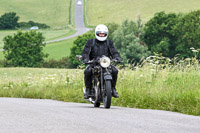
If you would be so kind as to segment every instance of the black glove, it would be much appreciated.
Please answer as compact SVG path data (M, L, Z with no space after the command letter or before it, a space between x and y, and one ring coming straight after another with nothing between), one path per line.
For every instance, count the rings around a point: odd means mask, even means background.
M84 58L83 63L86 63L90 60L86 59L85 59Z
M122 58L120 57L116 57L116 61L117 60L120 62L122 62Z

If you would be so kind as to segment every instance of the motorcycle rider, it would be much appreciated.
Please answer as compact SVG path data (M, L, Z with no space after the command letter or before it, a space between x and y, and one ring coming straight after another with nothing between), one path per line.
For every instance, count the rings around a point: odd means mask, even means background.
M82 52L83 62L86 63L90 60L97 60L104 55L113 59L115 59L119 61L122 61L122 59L120 56L120 55L114 47L113 43L111 40L107 40L108 34L108 29L106 25L100 24L101 25L97 25L95 29L95 35L96 39L89 39L86 44ZM86 92L84 96L85 99L88 99L91 91L92 85L92 72L91 65L90 65L85 69L84 74L84 79L86 88ZM113 65L111 65L112 71L112 75L113 79L112 80L112 92L113 97L117 98L119 97L115 87L116 86L118 71Z

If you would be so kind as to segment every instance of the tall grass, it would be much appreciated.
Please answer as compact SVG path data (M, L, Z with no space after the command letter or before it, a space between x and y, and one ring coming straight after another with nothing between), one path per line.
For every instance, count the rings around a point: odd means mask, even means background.
M169 63L161 63L162 59L156 59L154 58L149 60L141 66L140 65L129 68L125 68L120 70L118 78L117 87L118 92L120 97L117 99L112 98L112 105L135 108L152 109L166 110L188 114L200 116L200 69L198 60L194 59L181 61L175 64ZM0 68L0 97L8 97L43 98L60 100L70 102L86 102L83 98L82 89L84 87L83 76L83 70L77 69L55 69L11 68Z

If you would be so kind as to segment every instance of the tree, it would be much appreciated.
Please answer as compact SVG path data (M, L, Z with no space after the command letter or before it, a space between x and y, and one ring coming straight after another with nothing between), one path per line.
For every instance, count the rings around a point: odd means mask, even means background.
M105 24L108 28L109 32L108 35L108 39L113 40L113 34L116 29L117 31L117 29L119 26L119 24L117 24L113 22L114 23L109 23Z
M113 39L115 46L118 50L125 62L130 63L135 63L139 62L141 58L146 57L150 54L150 53L141 38L143 34L143 25L140 19L138 19L137 23L132 21L125 20L119 28L113 33L114 35Z
M174 14L176 13L171 13L167 14L164 12L158 12L160 13L156 13L153 18L148 21L145 25L144 30L145 34L144 35L143 40L147 45L149 49L152 52L156 52L161 53L164 55L162 56L174 57L175 54L177 54L175 50L176 46L176 44L175 42L177 38L173 33L174 32L173 30L174 26L178 23L179 15Z
M10 12L8 13L3 14L0 18L0 29L15 29L16 25L17 26L19 18L18 15L17 17L15 12Z
M7 36L3 39L4 43L4 48L3 46L4 51L3 52L6 60L11 64L15 66L26 67L36 67L40 66L40 62L41 63L45 60L43 59L49 55L45 54L44 55L43 48L45 47L44 38L42 34L42 33L34 31L27 32L23 33L22 31L18 31L14 36L10 36L10 35Z
M79 37L75 40L73 45L71 49L70 58L69 56L70 60L70 61L74 68L81 64L80 62L76 60L76 55L81 55L82 51L83 51L84 47L88 40L89 39L95 38L95 36L93 32L89 32L89 33L84 34L80 36L77 36Z
M190 57L194 56L194 54L191 50L190 48L192 47L196 49L199 49L200 47L200 10L196 11L193 11L182 16L179 21L176 25L174 29L174 33L176 37L177 35L177 40L175 41L177 45L176 50L180 55L180 57L185 57L183 58ZM200 58L200 55L199 56Z

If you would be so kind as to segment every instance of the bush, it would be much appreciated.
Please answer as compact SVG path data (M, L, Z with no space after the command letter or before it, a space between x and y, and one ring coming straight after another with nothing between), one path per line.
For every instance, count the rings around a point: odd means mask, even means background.
M153 18L148 21L145 25L144 30L145 33L143 39L146 44L147 44L148 48L151 52L155 52L162 53L164 56L173 57L178 53L175 50L176 46L175 42L177 38L173 33L173 27L177 24L179 16L173 13L167 14L163 12L158 12L160 13L156 13Z
M113 40L113 36L115 36L113 34L117 29L119 26L119 24L117 24L113 22L114 23L109 23L105 24L108 28L109 32L108 39Z
M3 14L0 18L0 29L4 29L2 30L9 29L15 29L18 23L19 17L15 15L17 14L14 12L10 12L8 13Z
M48 55L43 53L43 47L45 47L45 43L43 43L45 39L42 34L42 33L34 31L27 32L23 33L20 31L18 31L16 35L15 33L14 36L10 36L10 35L7 36L3 39L4 43L4 48L3 46L4 51L3 51L5 58L9 64L16 66L29 67L36 67L40 66L41 62L43 62L45 57L49 56Z
M113 40L115 45L122 57L126 63L136 63L140 61L142 57L147 57L150 53L144 43L141 39L141 38L143 34L143 27L142 23L140 19L139 18L137 23L136 23L132 21L125 20L122 24L114 33L114 35Z
M62 57L60 60L50 59L48 61L44 61L41 65L41 67L46 68L71 68L72 66L69 60L69 57Z
M162 53L163 56L166 56L171 58L178 54L182 58L186 58L194 56L194 54L190 48L200 49L200 36L199 38L200 33L200 10L197 11L195 11L185 14L179 14L171 13L167 14L163 12L157 13L156 13L152 19L147 22L144 29L145 33L143 40L147 45L149 49L152 52ZM197 56L199 59L200 55Z
M177 46L176 48L176 52L180 54L180 57L185 57L183 58L190 57L194 56L194 52L189 49L192 48L199 49L200 47L200 10L196 11L194 11L186 14L181 17L180 17L179 21L176 25L174 29L174 33L177 38L175 42L176 42ZM197 56L200 57L200 55Z
M35 26L37 26L41 29L44 29L49 28L51 27L47 25L42 23L38 23L33 21L28 21L30 22L22 22L18 23L18 28L25 29Z
M70 63L73 65L71 66L75 68L82 63L80 63L80 62L76 60L76 55L81 55L81 54L83 50L85 45L89 39L95 38L95 37L94 33L90 32L85 34L84 34L80 36L78 36L78 37L74 42L73 47L72 45L71 52L69 57L70 59Z

